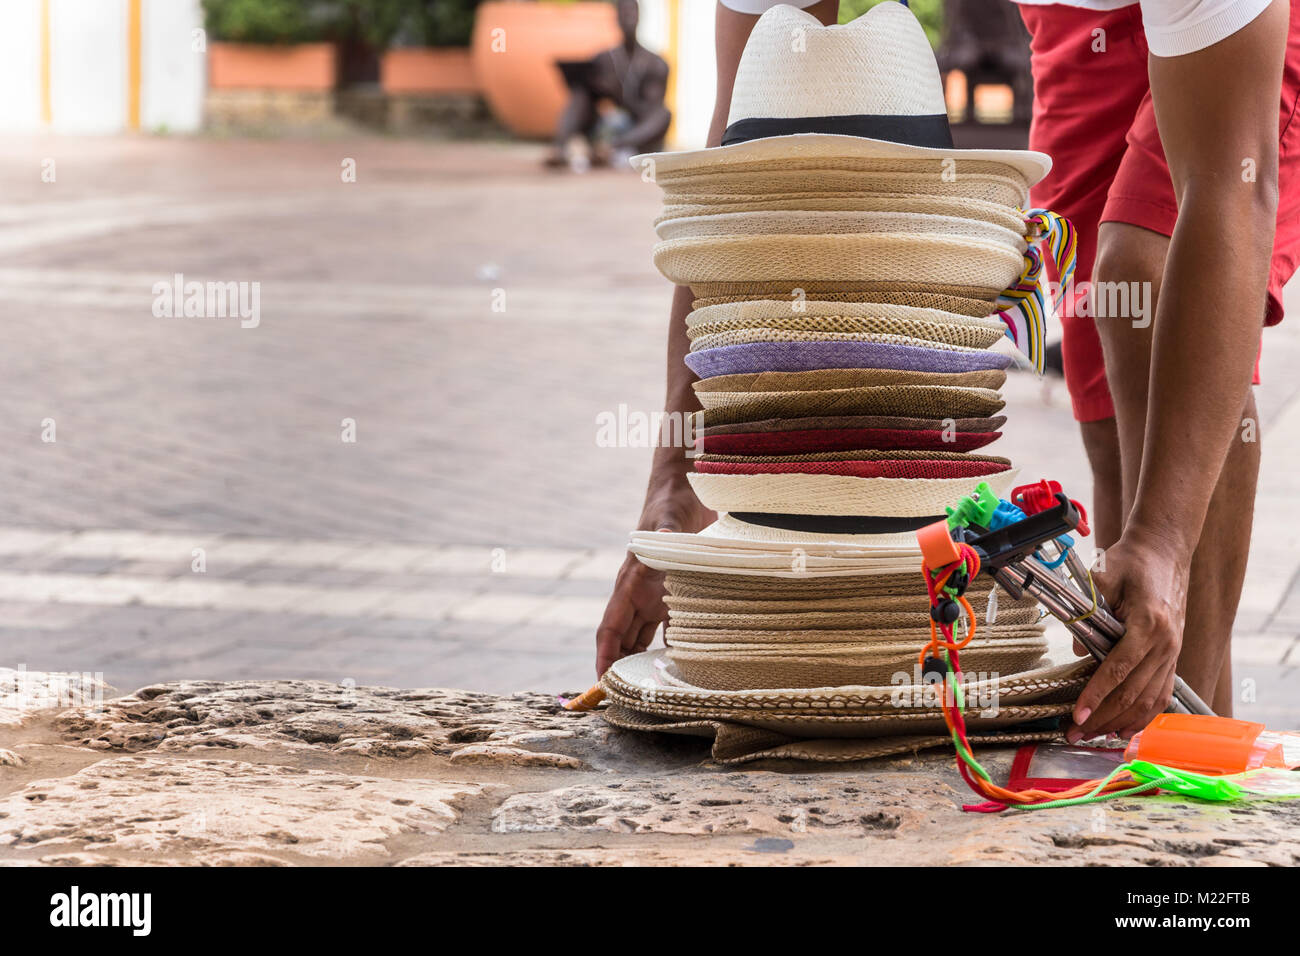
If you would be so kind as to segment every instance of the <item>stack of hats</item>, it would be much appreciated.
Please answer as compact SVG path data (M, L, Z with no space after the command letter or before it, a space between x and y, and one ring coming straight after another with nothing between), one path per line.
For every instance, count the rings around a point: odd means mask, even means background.
M637 532L630 547L645 564L667 571L668 649L623 660L604 677L612 721L634 727L668 727L678 717L730 722L803 736L859 737L942 732L944 723L923 688L916 653L929 637L929 605L913 533L984 482L1004 496L1016 476L1009 460L985 453L1003 426L1001 388L1015 345L1036 365L1041 350L1040 239L1061 257L1070 239L1048 214L1026 214L1029 187L1051 168L1047 156L1029 151L952 149L939 74L924 31L908 9L887 1L844 27L824 27L805 11L779 5L759 18L740 63L723 147L635 158L666 193L654 261L667 278L694 291L686 362L698 377L697 445L690 485L720 521L697 535ZM972 714L971 727L989 729L1065 712L1081 668L1035 671L1047 647L1036 604L993 595L987 580L976 580L968 595L982 620L978 642L961 654L969 681L986 681L1033 707Z

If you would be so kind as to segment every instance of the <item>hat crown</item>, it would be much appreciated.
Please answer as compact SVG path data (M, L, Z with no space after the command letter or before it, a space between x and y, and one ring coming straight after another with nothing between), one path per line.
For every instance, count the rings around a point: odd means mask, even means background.
M834 116L935 116L947 113L938 66L923 27L909 9L892 0L886 0L849 24L826 26L804 10L787 5L774 6L762 15L752 31L738 66L728 123L757 118L787 119Z

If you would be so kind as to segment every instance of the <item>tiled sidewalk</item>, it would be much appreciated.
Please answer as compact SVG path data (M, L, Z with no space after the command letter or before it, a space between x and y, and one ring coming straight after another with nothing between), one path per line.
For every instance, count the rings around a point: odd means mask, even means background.
M300 677L504 691L585 687L592 675L594 629L643 491L648 449L597 447L596 415L619 408L654 412L662 402L663 330L669 289L649 264L658 191L630 175L545 176L530 148L366 140L258 142L144 139L10 142L0 154L0 184L12 202L0 215L0 291L9 339L0 355L5 414L0 417L0 664L98 672L123 689L166 678ZM1288 517L1300 495L1299 334L1290 322L1268 333L1261 398L1265 457L1255 548L1235 651L1253 713L1300 716L1290 698L1300 669L1300 539ZM1089 479L1061 385L1014 375L1007 387L1009 426L997 450L1018 462L1025 477L1054 476L1086 499ZM154 318L151 287L181 272L187 279L260 282L262 313L258 328L241 329L237 320ZM45 185L32 172L46 155L58 158L59 182ZM339 183L340 157L357 159L358 183ZM341 441L343 419L356 421L357 442ZM57 441L41 441L46 418L57 423ZM203 549L206 571L192 571L195 548ZM507 309L492 311L500 289Z

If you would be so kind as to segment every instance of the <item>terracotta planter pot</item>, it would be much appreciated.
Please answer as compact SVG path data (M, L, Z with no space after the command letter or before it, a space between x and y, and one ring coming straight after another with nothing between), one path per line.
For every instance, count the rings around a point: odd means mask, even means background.
M620 42L614 4L599 2L556 4L541 2L505 2L486 2L478 6L471 45L474 70L481 90L497 119L519 137L550 138L567 100L567 89L555 61L585 59Z
M473 93L478 91L469 48L401 48L385 51L380 60L381 88L388 94L418 94Z
M333 91L337 75L337 51L332 43L316 43L287 45L211 43L208 51L210 87L214 89L244 89L318 91Z

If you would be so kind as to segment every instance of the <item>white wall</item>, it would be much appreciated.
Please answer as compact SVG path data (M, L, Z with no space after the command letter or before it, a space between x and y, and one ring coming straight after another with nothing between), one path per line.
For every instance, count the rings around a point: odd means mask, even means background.
M206 83L206 52L194 49L194 31L202 26L201 0L144 0L142 16L142 84L141 125L143 130L151 131L163 128L173 132L192 132L198 130L201 124Z
M40 127L40 57L39 30L40 0L0 0L0 106L0 130L30 132Z
M124 129L127 111L127 65L126 0L50 0L51 63L50 68L53 129L57 132L83 134L111 133Z
M50 97L53 132L72 134L103 134L121 132L128 128L128 0L48 0L50 35ZM200 0L143 0L141 19L141 129L192 132L201 126L206 78L206 53L193 50L193 31L202 25ZM41 0L0 0L0 132L31 132L41 129Z

